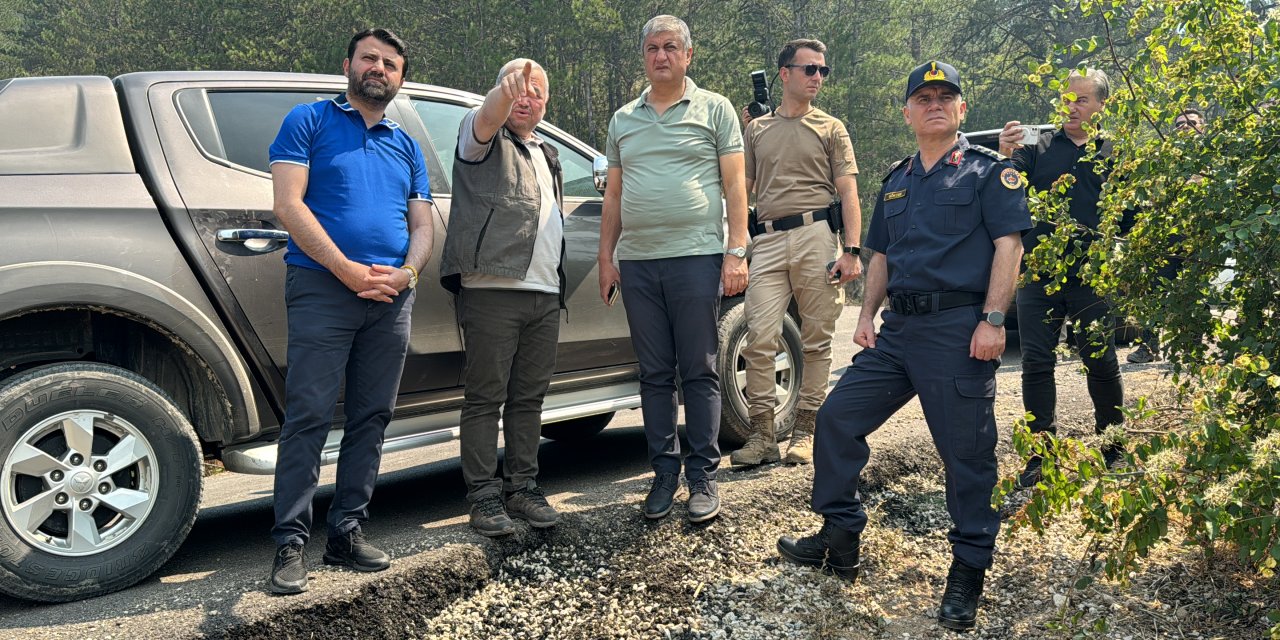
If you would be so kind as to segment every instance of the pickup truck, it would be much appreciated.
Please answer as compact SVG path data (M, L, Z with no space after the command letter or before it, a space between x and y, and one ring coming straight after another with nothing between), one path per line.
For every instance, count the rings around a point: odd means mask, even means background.
M116 77L53 77L0 80L0 254L0 593L31 600L66 601L117 591L149 576L179 549L197 514L205 469L219 465L232 472L271 474L282 416L286 345L281 253L288 236L274 216L267 150L288 110L296 104L328 99L345 90L346 78L323 75L239 72L147 72ZM617 411L639 407L638 370L622 308L607 308L598 296L596 263L605 161L595 149L545 122L538 132L559 150L564 169L568 285L555 373L543 412L543 435L552 439L585 438L603 429ZM410 349L384 451L404 450L457 438L464 352L452 298L438 283L440 254L447 222L453 152L460 120L482 97L441 87L407 83L386 113L422 145L439 213L433 260L423 272L413 320ZM746 438L741 348L746 333L740 297L722 304L720 371L725 392L723 439L729 448ZM794 411L801 366L798 319L788 316L777 364L780 436L785 438ZM322 454L325 463L336 462L342 416L340 400L334 429Z

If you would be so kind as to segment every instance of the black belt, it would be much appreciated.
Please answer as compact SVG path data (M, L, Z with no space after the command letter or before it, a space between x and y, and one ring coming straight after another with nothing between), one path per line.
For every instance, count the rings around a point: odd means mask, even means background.
M753 237L769 232L778 231L783 231L803 226L818 221L828 219L830 208L824 208L819 210L789 216L774 220L749 225L749 235Z
M982 305L985 301L987 294L974 292L955 291L918 293L889 293L890 308L896 313L907 315L919 315L964 306Z

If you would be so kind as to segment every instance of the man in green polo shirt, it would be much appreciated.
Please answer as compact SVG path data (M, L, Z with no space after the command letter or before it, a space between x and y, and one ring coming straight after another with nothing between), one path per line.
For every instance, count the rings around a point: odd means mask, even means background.
M718 312L721 295L737 295L747 287L746 197L742 140L733 106L725 97L699 88L685 74L693 54L688 25L674 16L660 15L650 20L642 29L641 44L649 86L637 99L618 110L610 121L606 148L609 164L598 258L601 295L608 303L612 287L621 286L633 344L639 362L643 418L655 479L645 503L646 518L663 518L672 508L681 468L680 444L676 429L676 376L678 372L684 399L689 452L683 465L690 492L687 515L692 522L708 521L720 513L715 474L721 458L717 443L722 401L716 365ZM728 221L728 243L725 239L725 217Z

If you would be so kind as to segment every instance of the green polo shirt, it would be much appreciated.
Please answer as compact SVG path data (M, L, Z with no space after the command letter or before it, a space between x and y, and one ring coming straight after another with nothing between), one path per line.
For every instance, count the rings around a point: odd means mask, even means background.
M623 230L615 253L620 260L640 260L723 253L724 247L724 209L719 157L743 151L743 143L734 109L728 98L699 88L687 77L684 96L660 116L647 102L651 87L645 89L638 99L619 109L610 120L606 149L609 166L622 169L621 221Z

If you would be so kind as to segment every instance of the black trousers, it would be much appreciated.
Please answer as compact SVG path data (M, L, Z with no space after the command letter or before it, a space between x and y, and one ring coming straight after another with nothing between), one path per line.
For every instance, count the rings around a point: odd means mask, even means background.
M338 462L335 494L327 516L329 536L344 535L368 519L368 507L377 477L385 428L391 419L408 346L411 310L416 291L405 291L388 303L360 299L331 273L289 265L287 269L285 290L288 324L288 368L286 378L286 415L278 447L274 489L275 524L271 535L278 546L289 542L306 543L312 523L312 501L317 487L321 451L330 432L338 395L345 378L345 422Z
M838 527L860 533L868 522L859 493L859 478L871 455L866 438L912 398L918 396L933 441L944 466L947 510L954 524L948 535L954 556L969 567L989 568L1000 521L989 500L998 477L995 450L997 431L994 412L996 362L969 358L970 341L980 318L981 307L974 304L911 317L886 310L875 348L859 351L818 412L814 448L814 480L812 508Z
M559 297L555 294L530 291L463 288L460 296L461 314L466 356L464 403L461 413L460 435L461 463L469 501L536 486L543 400L555 367L559 327ZM503 476L497 476L497 439L500 417L505 446Z
M659 259L620 261L624 305L640 370L642 411L650 461L656 472L679 473L681 468L680 443L677 433L677 372L684 397L687 437L690 450L684 463L686 477L691 483L703 478L714 480L720 459L718 436L721 414L721 394L716 366L722 254Z
M1069 280L1068 284L1052 295L1046 293L1042 285L1033 283L1017 291L1017 303L1022 364L1022 391L1025 410L1035 418L1029 426L1033 432L1056 432L1056 385L1055 381L1056 349L1064 320L1069 317L1077 326L1073 333L1078 351L1087 371L1087 386L1094 408L1096 431L1100 433L1105 427L1124 422L1120 408L1124 401L1123 387L1115 350L1114 323L1109 306L1090 287ZM1095 322L1101 322L1106 330L1104 338L1098 339L1087 328Z

